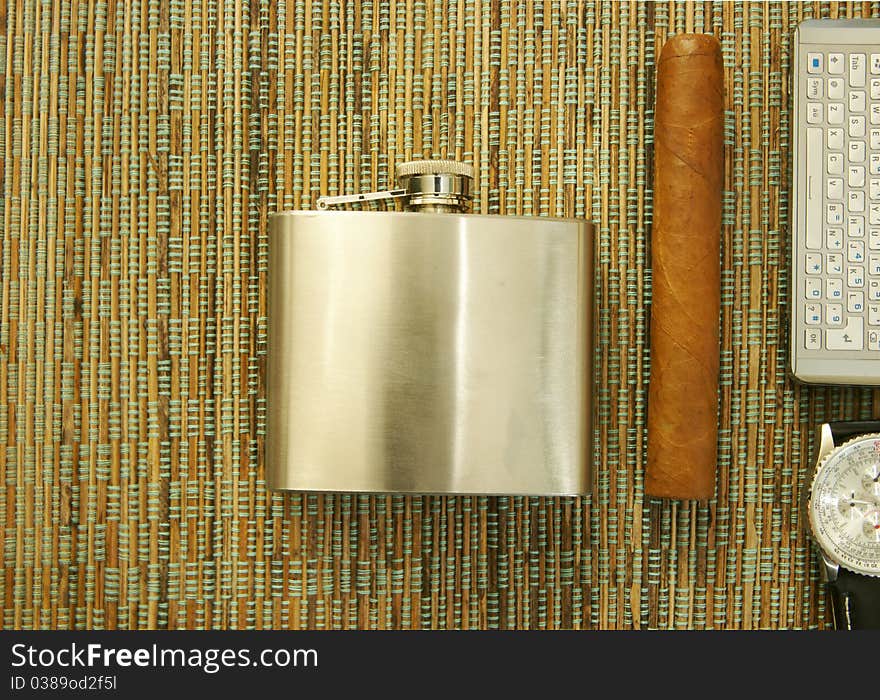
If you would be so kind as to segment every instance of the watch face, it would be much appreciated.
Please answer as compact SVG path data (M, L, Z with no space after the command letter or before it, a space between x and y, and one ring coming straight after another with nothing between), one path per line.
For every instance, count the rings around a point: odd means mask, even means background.
M858 437L837 448L819 465L810 495L809 516L813 534L820 548L838 564L855 572L880 577L880 433Z

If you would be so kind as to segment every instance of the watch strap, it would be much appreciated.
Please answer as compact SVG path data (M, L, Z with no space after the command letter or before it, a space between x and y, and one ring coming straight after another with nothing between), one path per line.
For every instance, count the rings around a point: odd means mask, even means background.
M859 435L871 433L880 433L880 420L865 420L863 421L847 421L829 422L829 425L835 445L839 446L848 440Z
M841 567L836 580L828 584L833 608L835 630L880 629L880 578L862 575L848 570Z

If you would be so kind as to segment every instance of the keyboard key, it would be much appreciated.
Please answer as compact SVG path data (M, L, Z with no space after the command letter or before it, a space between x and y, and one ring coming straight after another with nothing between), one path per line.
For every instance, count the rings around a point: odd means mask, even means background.
M848 119L848 133L850 137L859 138L863 138L866 133L866 122L864 116L850 116Z
M808 53L807 59L808 63L808 73L815 74L822 73L824 66L824 58L822 53Z
M805 246L810 249L817 249L821 247L822 241L822 197L821 193L822 171L822 149L823 134L821 128L808 128L806 143L806 173L808 186L806 196L806 219Z
M869 160L869 170L870 174L875 175L880 175L880 153L872 153Z
M852 266L848 268L847 281L848 287L855 289L863 288L865 279L864 276L864 268L860 266Z
M848 183L851 188L859 188L864 187L865 179L865 166L848 166Z
M818 275L822 273L822 255L819 253L810 253L806 255L806 274L811 275Z
M843 275L843 255L833 253L827 255L827 266L828 274L835 275Z
M847 220L847 233L850 238L862 238L864 235L864 216L849 216Z
M840 200L843 198L843 182L842 178L829 178L826 182L826 195L827 199Z
M839 78L829 78L827 85L828 86L827 95L828 99L843 99L845 90L843 80Z
M870 224L875 225L880 225L880 203L871 203L869 210L869 220Z
M843 308L841 304L827 304L825 309L826 317L826 321L829 326L839 326L843 325Z
M829 124L843 124L845 112L843 103L835 102L827 103L827 120Z
M822 284L820 279L807 278L806 281L806 287L805 298L812 300L818 300L822 298Z
M868 260L868 275L880 277L880 255L869 255Z
M880 325L880 304L869 304L868 309L868 325Z
M835 127L827 129L827 148L830 150L842 150L844 147L844 129ZM880 129L878 129L878 141L880 141Z
M872 250L880 250L880 228L869 228L869 248Z
M869 301L880 301L880 280L874 279L869 280L868 297Z
M843 299L843 285L842 280L834 278L825 279L826 285L825 283L826 298L832 301L838 301Z
M874 201L880 200L880 179L875 178L870 180L869 198Z
M817 124L821 123L823 118L821 103L807 103L807 123L812 124Z
M872 100L876 100L880 99L880 78L876 78L871 80L870 85L870 92Z
M822 316L822 305L818 303L809 303L805 305L805 323L808 325L820 325Z
M847 297L847 311L850 313L862 313L864 309L864 296L863 292L857 291L848 292Z
M849 55L849 83L851 87L864 87L866 78L866 59L864 54L854 54Z
M858 163L865 161L866 153L865 142L861 141L850 141L848 145L848 156L850 161Z
M807 81L807 97L811 100L822 100L824 88L822 78L809 78Z
M865 195L864 191L858 190L853 190L849 192L847 200L849 211L856 212L863 212L865 209Z
M829 53L828 71L830 74L841 75L844 73L846 63L844 55L841 53ZM822 54L819 54L820 58L820 69L822 68L821 63ZM808 54L811 56L814 54Z
M843 221L843 216L844 212L842 204L833 202L826 205L826 223L833 225L841 224Z
M876 128L870 130L870 146L872 150L880 150L880 128Z
M870 121L872 125L880 124L880 103L873 103L870 108Z
M849 241L847 247L847 256L848 262L857 263L864 262L864 242L860 241Z
M821 349L821 335L822 333L820 329L807 329L805 332L805 348L809 350L817 350Z
M843 246L843 230L839 228L827 228L825 233L826 235L826 247L831 250L842 250Z
M876 75L880 74L880 53L871 54L870 70L871 74Z
M870 330L867 335L867 350L880 350L880 332L872 330Z
M827 173L833 175L843 173L843 156L839 153L829 153L827 157ZM821 149L821 129L815 129L820 133L819 149Z
M849 112L864 112L866 107L866 91L856 90L849 93Z
M830 350L862 350L864 341L863 320L861 316L851 316L847 318L847 324L842 328L829 329L826 333L826 348Z

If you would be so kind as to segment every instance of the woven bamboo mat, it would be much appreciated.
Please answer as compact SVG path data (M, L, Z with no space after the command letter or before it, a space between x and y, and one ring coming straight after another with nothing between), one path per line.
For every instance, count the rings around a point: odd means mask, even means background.
M878 16L879 3L641 3L475 0L250 0L10 0L0 7L0 122L2 253L0 312L0 542L0 597L5 628L339 628L356 627L801 628L827 625L814 558L804 536L798 502L820 420L880 416L880 395L864 389L801 389L786 378L786 350L780 342L787 312L786 178L790 32L804 16ZM587 499L390 497L272 495L265 488L261 456L264 419L266 217L273 210L312 207L318 195L386 187L395 161L422 155L461 158L478 167L477 212L590 217L598 224L598 298L596 479ZM643 494L650 287L651 158L654 61L666 36L682 30L714 32L723 43L728 89L720 455L717 497L707 505L647 500Z

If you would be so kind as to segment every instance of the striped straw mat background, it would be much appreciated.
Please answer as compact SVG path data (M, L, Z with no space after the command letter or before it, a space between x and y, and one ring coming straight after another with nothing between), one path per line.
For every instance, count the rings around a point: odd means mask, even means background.
M396 0L10 0L0 8L0 122L2 253L0 279L0 542L0 596L4 628L803 628L828 626L828 614L797 504L820 420L880 416L880 395L868 389L802 389L786 378L786 353L780 342L787 311L786 236L790 31L805 16L880 16L880 3L631 3L525 0ZM313 207L319 194L385 188L397 160L432 156L464 159L477 167L476 212L588 217L597 222L597 405L594 490L589 498L387 497L271 494L264 485L266 219L273 210ZM723 44L727 89L720 465L716 498L704 505L647 499L642 492L649 346L652 102L655 59L667 35L682 31L713 32Z

